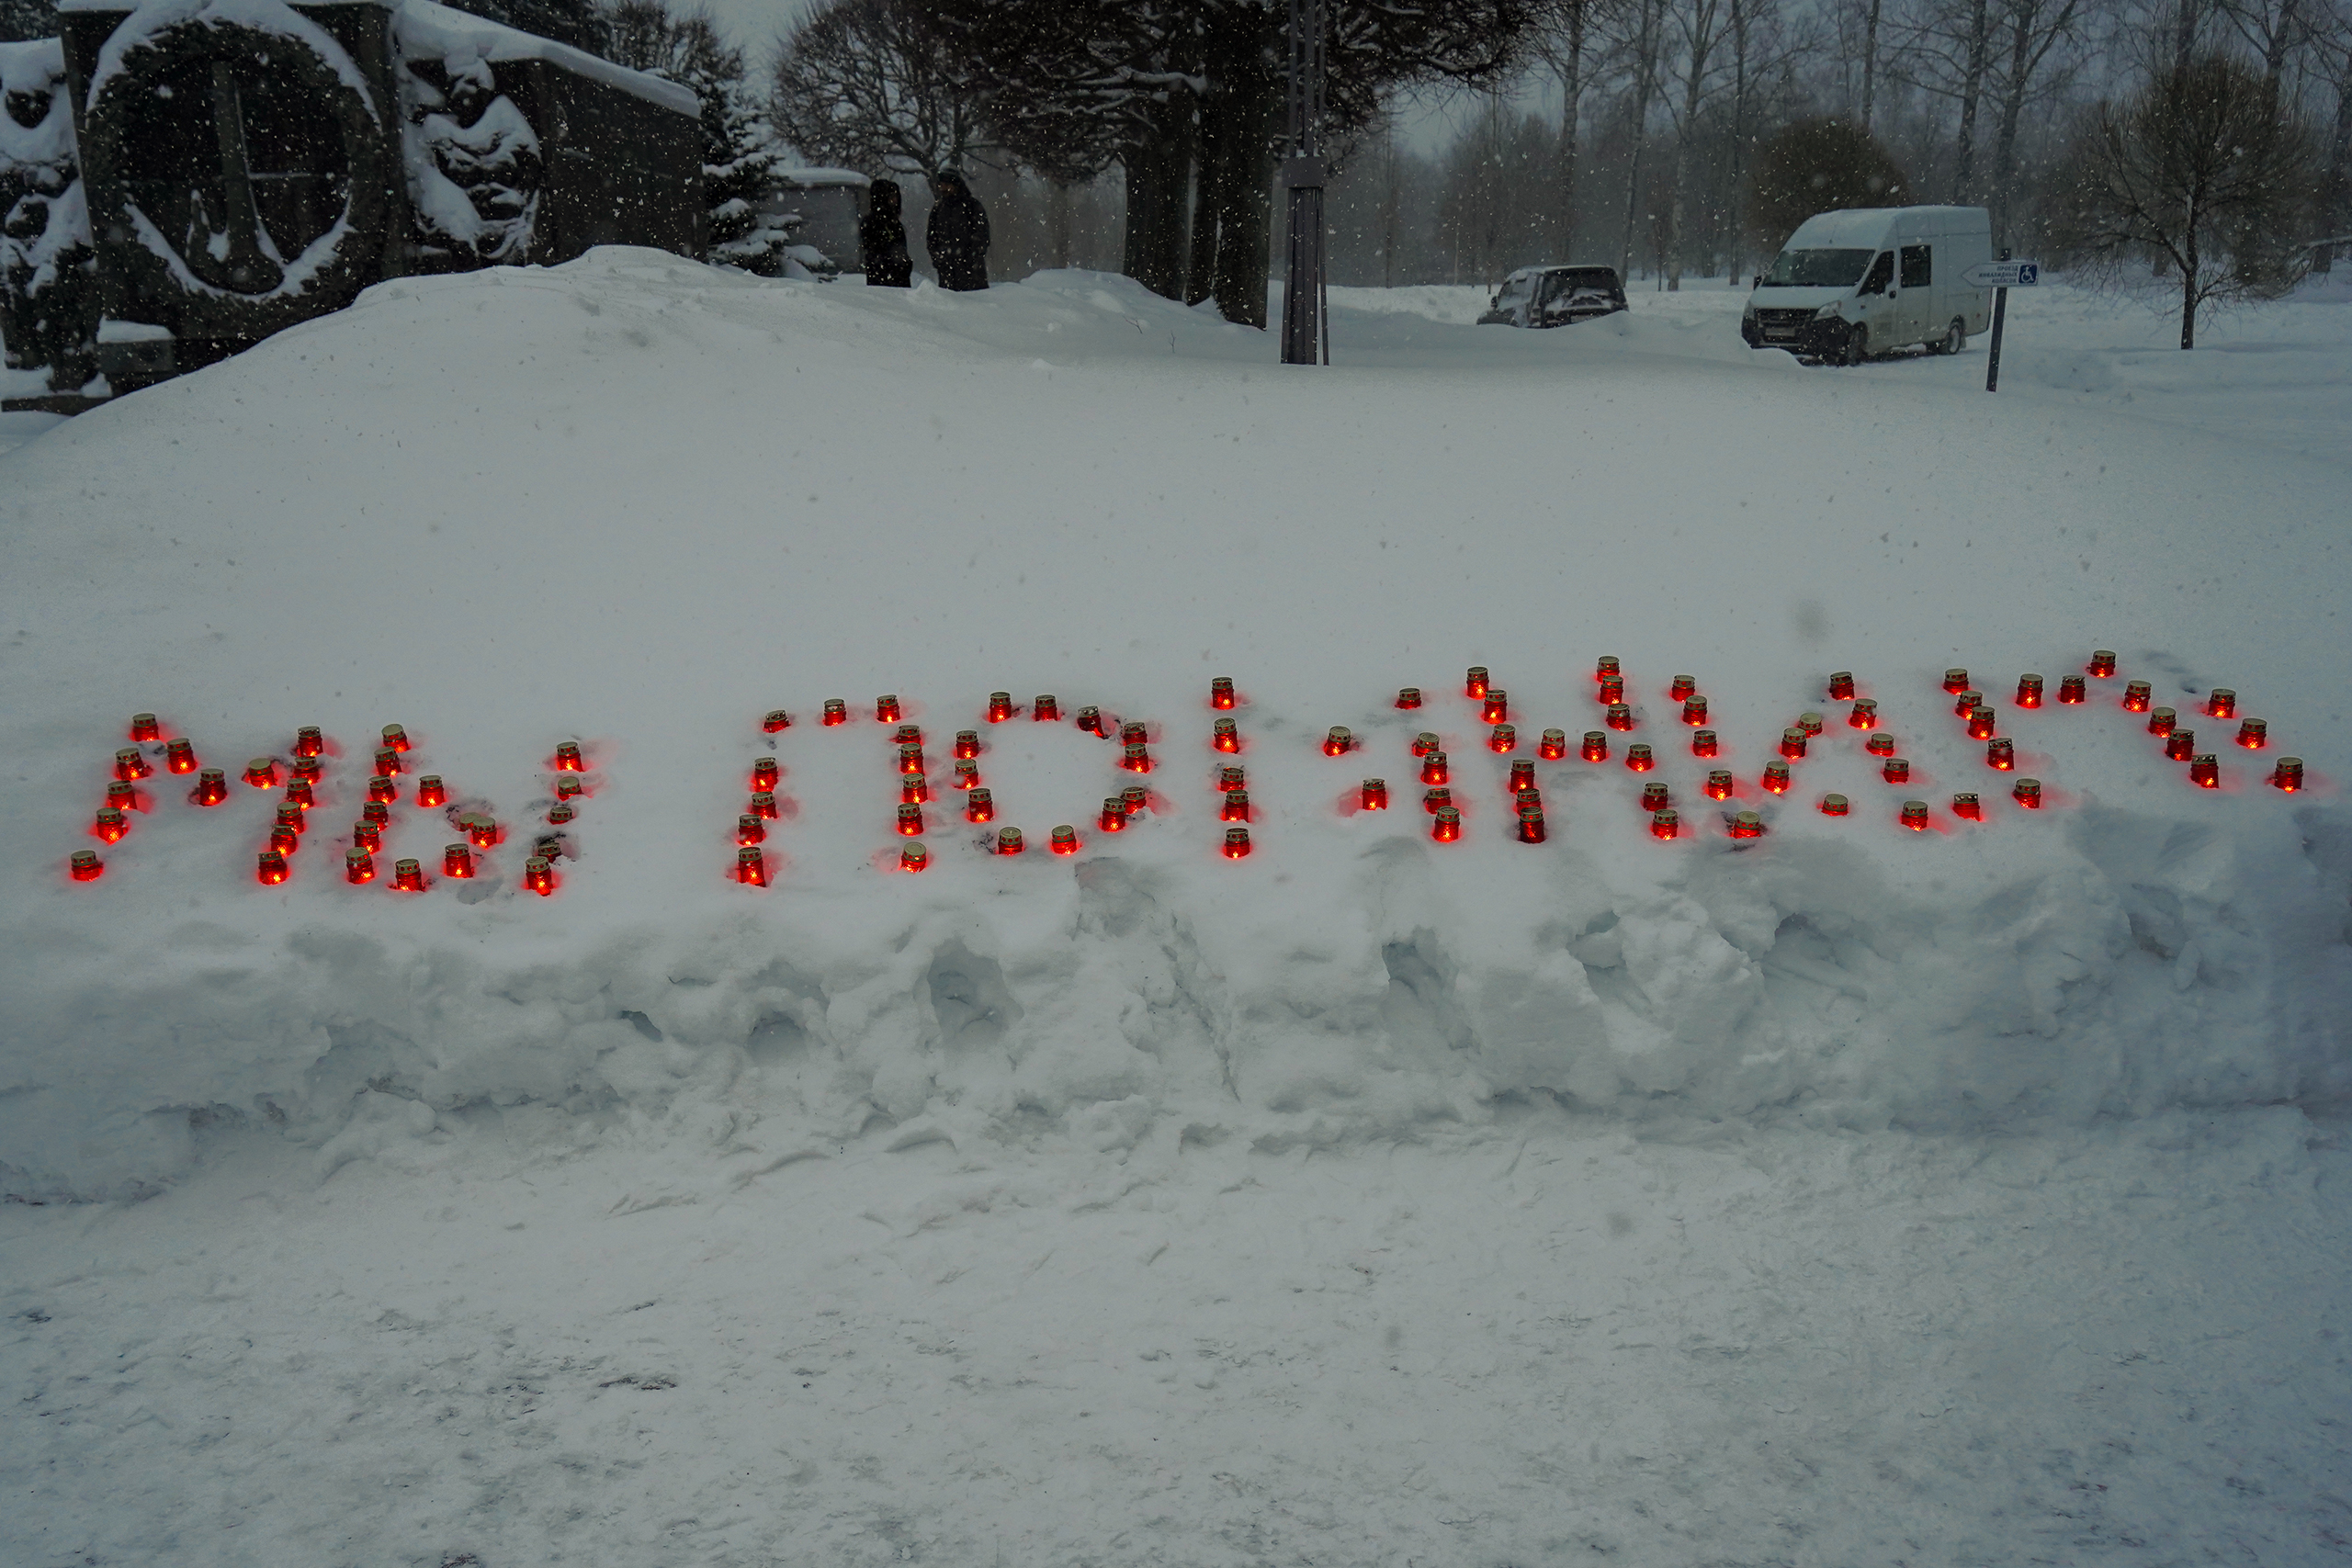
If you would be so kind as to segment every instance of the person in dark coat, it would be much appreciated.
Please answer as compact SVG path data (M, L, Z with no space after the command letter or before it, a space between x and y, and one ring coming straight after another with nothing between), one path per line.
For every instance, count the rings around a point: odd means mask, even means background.
M910 284L912 265L901 214L902 192L894 179L876 179L869 188L867 207L858 227L866 285L876 287L907 288Z
M955 290L983 290L989 287L985 258L990 241L987 212L958 171L943 169L933 182L936 195L927 226L927 245L941 288Z

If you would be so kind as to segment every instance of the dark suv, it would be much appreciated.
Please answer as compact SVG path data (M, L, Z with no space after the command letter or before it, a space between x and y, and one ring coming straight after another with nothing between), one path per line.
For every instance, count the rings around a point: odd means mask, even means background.
M1479 324L1500 324L1533 328L1562 326L1629 309L1620 276L1614 268L1601 265L1546 265L1521 268L1509 275L1492 297L1489 310L1479 318Z

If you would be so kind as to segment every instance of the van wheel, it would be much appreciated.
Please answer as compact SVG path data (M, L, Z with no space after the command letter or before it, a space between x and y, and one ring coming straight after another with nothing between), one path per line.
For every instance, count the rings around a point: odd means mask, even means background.
M1869 356L1867 326L1858 324L1852 327L1846 343L1841 363L1848 367L1860 366Z
M1955 318L1950 324L1939 345L1939 352L1947 356L1956 355L1962 352L1965 339L1964 326L1961 320Z

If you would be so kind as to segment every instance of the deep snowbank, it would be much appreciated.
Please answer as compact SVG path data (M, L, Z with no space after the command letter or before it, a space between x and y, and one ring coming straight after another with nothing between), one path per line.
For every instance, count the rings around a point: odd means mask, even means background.
M206 1124L285 1122L333 1168L469 1105L503 1107L560 1142L627 1125L688 1141L738 1178L883 1122L898 1146L982 1135L1119 1151L1155 1136L1277 1149L1480 1120L1530 1094L1612 1116L1966 1128L2261 1102L2334 1103L2349 1092L2347 914L2341 468L2086 408L1983 398L1976 356L1814 375L1643 308L1599 331L1521 334L1342 309L1329 372L1282 373L1264 339L1094 276L1052 275L977 297L763 284L643 253L608 252L570 267L398 283L225 365L103 409L5 457L16 544L8 610L0 1170L22 1195L138 1191L183 1171ZM338 744L290 884L254 884L274 792L199 811L166 775L95 885L66 881L130 713L148 709L231 773L316 723ZM376 730L395 721L419 742L411 762L508 824L489 878L408 897L337 874ZM1591 669L1619 655L1641 723L1602 764L1540 763L1552 841L1521 846L1462 669L1490 665L1522 736L1599 727ZM953 731L983 731L982 777L1031 850L1003 860L935 801L923 876L889 874L898 788L879 692L903 695L944 797ZM1151 815L1115 840L1093 829L1118 749L1024 711L1042 691L1151 727ZM551 899L515 886L557 741L579 738L595 773ZM727 881L762 712L788 708L770 890ZM2052 807L2018 811L1938 684L1947 664L1974 671ZM1729 841L1665 687L1694 674L1763 841ZM2115 698L2142 678L2222 756L2225 789L2199 792ZM1422 728L1445 737L1466 840L1431 844L1406 742ZM1915 770L1889 786L1820 682L1851 668ZM2072 674L2095 645L2123 655L2084 707L2011 708L2018 673ZM1652 742L1690 836L1654 843L1623 747ZM1785 799L1756 789L1780 730L1808 708L1830 718ZM1255 853L1220 859L1215 767L1248 768ZM2244 753L2195 706L2218 683L2271 725L2272 749ZM437 868L447 825L402 803L384 848ZM1211 676L1238 681L1239 757L1209 750ZM2259 783L2278 753L2304 756L2314 788L2290 798ZM1390 781L1385 816L1341 809L1365 774ZM1951 820L1958 789L1984 791L1988 821ZM1912 797L1936 805L1934 832L1895 825ZM1057 822L1086 839L1073 860L1043 852ZM1025 706L1008 725L981 722L997 689ZM1317 744L1338 723L1363 748L1330 760Z

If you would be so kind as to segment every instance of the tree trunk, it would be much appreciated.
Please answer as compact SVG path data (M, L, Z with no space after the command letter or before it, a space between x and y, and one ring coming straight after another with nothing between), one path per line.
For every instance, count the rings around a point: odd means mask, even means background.
M1394 121L1390 118L1383 126L1383 187L1380 209L1382 230L1381 246L1383 288L1394 288L1396 277L1396 252L1399 232L1401 214L1401 174L1396 150Z
M2026 95L2033 34L2032 25L2041 0L2011 0L2012 48L2004 101L1996 133L1993 190L1993 229L1996 246L2007 242L2016 145Z
M1282 102L1280 84L1271 65L1271 39L1250 39L1227 63L1220 98L1215 160L1220 170L1216 185L1213 296L1225 321L1263 329L1268 325L1268 288L1271 263L1273 145Z
M1671 169L1667 229L1662 248L1667 291L1679 292L1682 269L1682 241L1685 219L1685 194L1689 175L1689 136L1678 133Z
M2194 348L2197 298L2200 265L2198 231L2199 215L2192 202L2184 237L2183 276L2183 299L2180 348L2185 351Z
M1146 127L1125 153L1126 205L1123 271L1150 290L1174 299L1182 294L1186 230L1184 205L1193 154L1193 104L1189 94L1171 92L1167 101L1155 107Z
M1472 201L1468 207L1468 228L1471 238L1474 272L1483 277L1492 277L1502 260L1502 223L1504 202L1503 139L1500 127L1501 99L1494 90L1485 92L1481 156L1477 160Z
M1192 175L1182 199L1190 220L1189 251L1182 299L1188 306L1199 304L1213 294L1219 226L1227 174L1222 125L1227 118L1229 83L1214 63L1209 93L1200 104Z
M1563 102L1558 148L1558 226L1560 254L1564 260L1575 260L1577 224L1577 197L1582 79L1582 66L1588 7L1584 0L1570 0L1566 53L1559 70Z
M2352 224L2352 62L2347 62L2345 73L2337 81L2338 99L2331 134L2327 182L2326 231L2331 237L2344 233L2348 224ZM2323 248L2315 261L2315 269L2323 273L2332 272L2335 247Z
M1641 19L1636 40L1637 54L1620 265L1621 278L1630 278L1638 211L1639 178L1649 101L1655 86L1657 43L1657 0L1642 0Z
M1693 144L1699 133L1698 117L1705 97L1705 86L1713 49L1718 40L1714 33L1715 0L1693 0L1686 39L1689 49L1680 115L1678 118L1664 254L1668 290L1679 292L1683 270L1689 188Z
M1957 141L1953 201L1966 202L1973 183L1973 138L1986 67L1989 43L1987 0L1973 0Z
M2284 66L2298 23L2298 0L2281 0L2279 11L2267 40L2264 56L2265 85L2268 102L2275 113L2278 100Z
M1069 269L1071 265L1072 240L1071 228L1071 194L1069 186L1063 181L1054 180L1047 183L1047 215L1048 250L1052 265L1057 269Z
M1725 190L1733 207L1727 226L1728 279L1736 284L1744 265L1745 209L1741 194L1747 139L1746 111L1748 89L1749 15L1742 0L1732 0L1730 16L1735 56L1732 121Z
M1883 0L1868 0L1865 20L1862 93L1860 117L1861 129L1867 133L1871 130L1874 109L1876 53Z
M2195 340L2195 290L2193 279L2185 276L2183 286L2184 298L2181 317L2180 348L2185 351L2193 350Z

